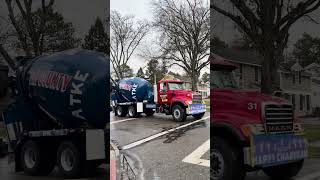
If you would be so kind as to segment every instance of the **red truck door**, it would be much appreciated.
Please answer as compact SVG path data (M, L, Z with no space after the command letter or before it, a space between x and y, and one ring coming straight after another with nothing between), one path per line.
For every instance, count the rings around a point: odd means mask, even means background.
M167 95L168 87L167 82L161 82L159 85L159 91L158 100L159 104L166 104L168 103L168 99Z

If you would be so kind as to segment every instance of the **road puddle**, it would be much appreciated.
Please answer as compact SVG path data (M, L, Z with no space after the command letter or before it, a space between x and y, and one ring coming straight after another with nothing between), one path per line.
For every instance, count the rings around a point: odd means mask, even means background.
M184 128L178 129L167 134L159 138L162 139L166 139L162 142L165 143L171 143L179 138L184 135L187 131L198 128L203 128L207 127L207 123L205 121L201 121L191 125ZM172 127L166 127L161 131L166 131L170 129L172 129Z

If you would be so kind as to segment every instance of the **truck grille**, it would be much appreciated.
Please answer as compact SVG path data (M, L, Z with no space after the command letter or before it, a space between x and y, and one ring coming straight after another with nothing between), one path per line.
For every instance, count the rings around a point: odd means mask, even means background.
M195 95L195 93L192 97L192 103L195 104L202 104L202 95Z
M269 133L288 133L293 131L293 110L292 105L284 104L266 104L265 107L265 122L266 132Z

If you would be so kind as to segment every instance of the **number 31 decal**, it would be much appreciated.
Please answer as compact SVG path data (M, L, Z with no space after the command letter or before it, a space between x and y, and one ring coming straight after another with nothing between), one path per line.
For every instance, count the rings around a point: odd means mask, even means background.
M256 110L257 108L257 103L248 103L248 110Z

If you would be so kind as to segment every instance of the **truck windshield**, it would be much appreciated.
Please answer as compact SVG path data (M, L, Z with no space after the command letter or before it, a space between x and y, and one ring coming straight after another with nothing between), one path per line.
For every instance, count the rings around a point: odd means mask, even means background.
M175 83L169 82L171 83L168 83L170 91L171 90L180 90L185 89L185 85L182 83Z
M238 88L238 86L235 80L234 75L232 71L217 71L211 70L210 75L211 88Z

